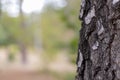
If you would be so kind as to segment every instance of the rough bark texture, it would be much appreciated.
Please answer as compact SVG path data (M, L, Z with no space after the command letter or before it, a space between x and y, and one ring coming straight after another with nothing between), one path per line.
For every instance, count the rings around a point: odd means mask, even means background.
M80 39L78 51L77 66L78 66L76 80L120 80L120 0L82 0L81 7L80 18L82 22L82 27L80 33Z

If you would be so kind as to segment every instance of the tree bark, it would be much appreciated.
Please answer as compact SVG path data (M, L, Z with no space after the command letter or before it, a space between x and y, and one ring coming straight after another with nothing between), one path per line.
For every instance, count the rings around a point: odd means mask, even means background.
M120 80L120 0L82 0L81 6L80 19L82 22L82 27L80 33L80 38L78 50L77 65L77 73L76 80Z

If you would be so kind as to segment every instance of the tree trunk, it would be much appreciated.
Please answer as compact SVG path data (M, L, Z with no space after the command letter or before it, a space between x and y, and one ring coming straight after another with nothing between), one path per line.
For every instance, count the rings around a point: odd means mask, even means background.
M23 64L27 63L27 55L26 46L24 40L21 39L19 42L20 52L21 50L21 55L22 63L25 63ZM20 19L20 23L21 31L22 29L24 33L25 31L26 27L25 29L26 26L25 25L24 14L22 8L23 0L19 0L19 11ZM26 38L24 36L24 34L22 38ZM22 40L22 41L21 42L21 40Z
M80 19L82 22L82 27L80 33L80 38L78 52L77 64L78 68L77 69L77 73L76 80L120 80L120 0L82 0L81 7Z
M0 1L0 18L1 20L2 8L2 4L1 0Z
M23 64L26 64L27 62L27 56L26 47L24 43L20 43L19 45L21 54L21 60Z

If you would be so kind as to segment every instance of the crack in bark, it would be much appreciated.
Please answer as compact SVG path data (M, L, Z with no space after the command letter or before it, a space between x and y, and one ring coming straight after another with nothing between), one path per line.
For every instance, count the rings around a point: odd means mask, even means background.
M96 77L96 75L97 75L100 70L101 72L101 67L99 66L96 68L95 68L94 72L95 71L93 76Z
M113 78L112 76L112 80L115 80L115 75L116 77L114 69L112 72Z

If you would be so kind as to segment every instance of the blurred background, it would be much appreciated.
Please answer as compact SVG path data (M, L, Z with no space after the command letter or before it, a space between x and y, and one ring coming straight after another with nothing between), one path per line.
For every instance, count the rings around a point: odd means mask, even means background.
M80 26L80 22L78 18L79 14L80 4L80 0L0 0L0 80L74 80L75 75L76 71L76 63L77 51L79 35Z

